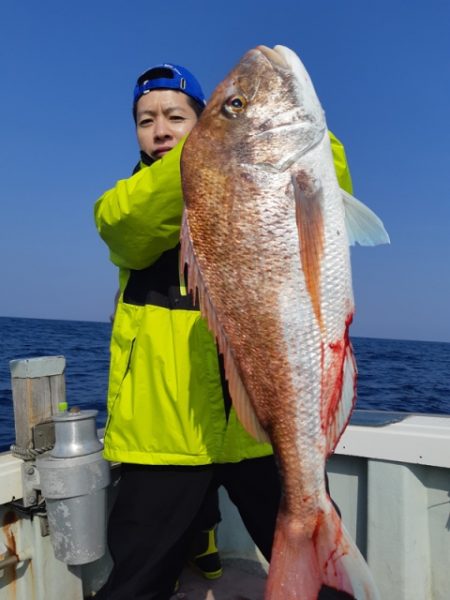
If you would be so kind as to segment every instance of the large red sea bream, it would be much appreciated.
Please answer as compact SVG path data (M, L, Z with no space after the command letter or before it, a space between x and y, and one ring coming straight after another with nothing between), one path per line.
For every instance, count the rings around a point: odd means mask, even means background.
M355 242L371 245L390 241L381 222L369 209L340 189L336 178L325 117L308 74L296 54L285 47L258 47L248 52L215 91L200 120L188 138L182 154L182 176L186 205L182 231L182 264L188 264L190 290L198 290L201 310L216 336L223 356L233 402L243 425L258 439L269 439L273 445L282 480L283 491L266 590L266 600L314 600L324 597L370 600L378 598L367 564L348 535L330 500L325 488L325 465L348 422L356 397L356 367L348 330L354 313L349 245Z

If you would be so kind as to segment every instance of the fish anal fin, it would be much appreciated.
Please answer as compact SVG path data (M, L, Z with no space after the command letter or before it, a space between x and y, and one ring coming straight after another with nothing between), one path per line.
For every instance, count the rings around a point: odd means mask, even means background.
M323 202L323 195L322 188L317 186L310 175L306 171L300 170L292 176L292 181L294 193L299 243L299 249L306 285L317 321L322 326L321 312L320 275L324 244L324 226L322 206Z
M327 455L332 454L349 420L356 401L356 387L357 369L352 347L348 335L348 324L343 339L335 343L330 343L328 347L329 356L331 356L329 364L325 370L322 385L322 426L326 433L326 447Z
M214 306L206 290L200 270L197 263L190 239L186 214L184 214L181 231L180 272L184 272L185 264L188 270L188 291L198 298L201 313L215 337L220 351L224 358L225 375L228 382L231 399L239 420L248 433L260 442L270 442L269 437L261 425L256 415L237 369L230 347L223 329L220 325Z

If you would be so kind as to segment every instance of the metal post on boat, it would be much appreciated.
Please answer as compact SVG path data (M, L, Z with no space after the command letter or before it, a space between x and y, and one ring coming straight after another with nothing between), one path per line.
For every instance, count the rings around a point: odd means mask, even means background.
M15 456L24 460L22 471L23 497L22 502L24 508L35 506L37 502L37 496L38 474L35 467L35 460L37 456L49 450L53 447L55 440L53 416L59 413L60 408L66 406L65 381L65 370L66 362L64 356L47 356L34 358L18 359L10 361L10 366L15 427L15 443L11 447L11 451Z
M21 449L28 450L38 447L53 446L55 436L50 433L47 439L43 434L37 435L35 430L36 426L46 423L51 423L52 416L59 412L60 405L66 401L65 386L65 378L64 374L66 363L64 356L48 356L44 357L10 360L10 366L16 437L15 445Z

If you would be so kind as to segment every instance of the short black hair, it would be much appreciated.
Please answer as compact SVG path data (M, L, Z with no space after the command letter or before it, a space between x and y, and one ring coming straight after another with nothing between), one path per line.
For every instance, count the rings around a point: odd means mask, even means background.
M195 99L190 96L186 94L184 94L186 96L188 103L192 109L193 109L196 114L197 118L199 118L203 111L205 107L204 105L199 103ZM136 125L137 123L137 113L136 108L137 104L136 102L133 106L132 110L133 118ZM180 91L177 93L182 93L182 95L184 93ZM171 90L174 91L179 91L177 90Z

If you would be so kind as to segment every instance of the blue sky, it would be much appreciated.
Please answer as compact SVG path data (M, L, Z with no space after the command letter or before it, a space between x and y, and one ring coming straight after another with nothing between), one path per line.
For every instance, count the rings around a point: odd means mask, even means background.
M351 334L372 337L450 341L450 61L450 3L444 0L408 1L317 0L220 2L83 0L69 3L3 0L0 15L0 134L1 216L0 315L102 321L110 315L117 276L93 224L92 207L97 197L119 179L128 177L138 155L131 115L131 96L136 76L155 63L170 61L188 66L198 77L208 96L247 50L259 44L284 44L297 52L310 73L327 116L328 126L345 143L357 197L380 214L393 241L389 247L352 249L356 314Z

